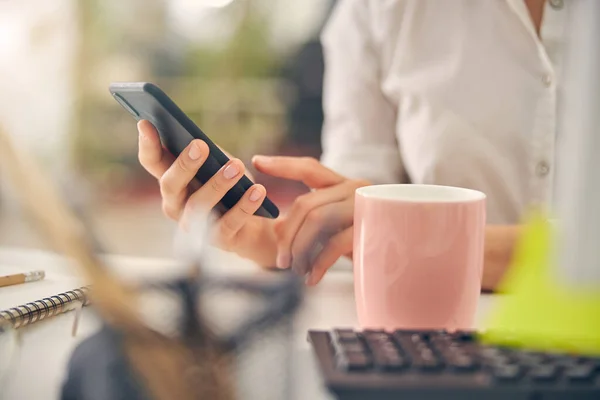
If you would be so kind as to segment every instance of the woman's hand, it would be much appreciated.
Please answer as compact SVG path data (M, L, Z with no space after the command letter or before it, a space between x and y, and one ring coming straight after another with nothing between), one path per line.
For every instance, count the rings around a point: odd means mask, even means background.
M241 179L245 172L245 167L239 159L232 158L225 166L204 185L198 184L194 177L209 155L209 149L206 143L200 140L195 140L176 158L167 151L163 149L156 130L150 122L141 120L138 124L139 138L139 160L143 167L159 181L164 215L179 222L180 226L185 229L189 226L190 219L201 213L207 213L215 207L226 193ZM234 207L220 217L216 227L216 235L217 245L225 250L235 252L264 266L274 266L276 249L273 221L253 215L260 206L266 195L266 190L262 185L256 184L251 187Z
M277 266L281 268L290 267L301 275L308 274L306 283L313 286L320 281L328 269L342 256L351 254L353 246L354 193L357 188L369 185L368 181L348 179L321 165L317 160L310 158L280 157L268 157L258 156L253 159L254 166L261 172L277 177L300 181L314 190L297 198L288 213L277 221L275 227L278 241Z

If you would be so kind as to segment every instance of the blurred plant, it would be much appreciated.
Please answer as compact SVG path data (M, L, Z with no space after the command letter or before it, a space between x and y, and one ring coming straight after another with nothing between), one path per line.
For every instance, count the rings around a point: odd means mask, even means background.
M282 130L284 110L279 98L280 84L279 78L282 61L280 57L269 45L269 24L260 7L256 6L255 1L247 0L237 2L230 6L234 17L239 17L237 29L225 46L217 48L204 45L190 45L185 59L183 71L185 84L176 91L190 116L198 123L222 146L238 156L247 157L276 141Z
M215 48L211 46L190 46L184 69L185 77L201 77L205 78L214 77L234 79L265 77L273 76L277 71L280 64L280 60L269 47L269 28L267 20L258 7L253 7L253 1L248 0L237 2L232 7L234 12L241 14L238 25L233 36L223 48Z
M234 36L223 45L187 43L181 38L168 34L166 3L160 0L87 0L79 2L80 44L78 49L75 85L76 119L73 123L75 160L83 174L100 186L126 186L149 177L137 164L137 137L133 120L108 95L107 86L112 81L138 80L157 82L203 130L222 146L243 159L274 144L282 130L285 110L278 97L281 84L276 77L281 63L279 57L268 45L269 27L261 10L252 0L238 1L224 9L237 24Z
M79 45L76 49L74 87L74 96L75 118L72 123L74 159L82 174L101 186L127 181L129 166L122 161L135 157L136 135L132 119L116 107L108 94L108 85L111 80L137 79L154 75L153 71L161 67L156 60L161 58L160 49L166 31L164 2L160 0L132 0L125 2L117 0L87 0L78 2Z

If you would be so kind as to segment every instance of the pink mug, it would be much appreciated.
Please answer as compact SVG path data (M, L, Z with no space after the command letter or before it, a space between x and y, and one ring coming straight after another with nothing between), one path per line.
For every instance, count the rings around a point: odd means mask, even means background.
M355 196L354 237L354 273L355 295L359 323L363 329L440 329L455 330L472 329L481 288L485 227L485 194L474 190L446 186L402 184L364 186L357 190Z

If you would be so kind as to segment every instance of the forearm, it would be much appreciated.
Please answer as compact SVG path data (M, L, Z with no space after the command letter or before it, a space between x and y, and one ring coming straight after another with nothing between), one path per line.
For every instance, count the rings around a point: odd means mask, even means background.
M484 255L484 266L482 282L482 290L487 291L491 291L495 290L502 279L511 262L515 245L520 233L520 226L516 225L500 226L502 225L491 225L486 227L486 231Z

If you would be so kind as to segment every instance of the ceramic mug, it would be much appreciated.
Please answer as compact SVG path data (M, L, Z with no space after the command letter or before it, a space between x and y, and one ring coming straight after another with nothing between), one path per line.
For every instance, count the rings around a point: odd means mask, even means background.
M355 196L354 237L354 273L355 295L359 323L363 329L444 329L453 330L472 329L480 293L483 265L485 222L485 193L464 188L430 185L394 184L362 187L357 190Z

